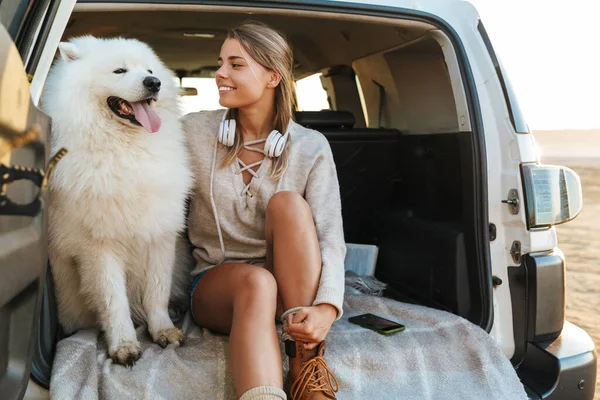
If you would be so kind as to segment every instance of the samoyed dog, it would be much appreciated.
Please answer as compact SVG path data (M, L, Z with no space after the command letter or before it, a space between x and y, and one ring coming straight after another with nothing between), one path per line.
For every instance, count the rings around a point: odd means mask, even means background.
M116 363L131 366L142 355L133 323L146 325L154 341L164 347L171 343L178 345L183 342L184 333L174 327L168 312L178 236L185 224L185 204L192 182L191 170L183 132L178 119L180 94L172 73L146 44L132 39L102 39L86 36L59 44L60 56L49 74L42 101L42 108L52 119L51 152L65 147L69 152L57 165L49 184L49 256L55 282L60 321L67 333L86 327L97 326L104 331L109 354Z

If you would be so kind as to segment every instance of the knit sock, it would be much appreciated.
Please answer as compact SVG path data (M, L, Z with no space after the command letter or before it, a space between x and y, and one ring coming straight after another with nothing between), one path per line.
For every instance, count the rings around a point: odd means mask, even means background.
M285 392L281 388L273 386L260 386L247 390L240 398L240 400L287 400L287 396Z
M296 358L296 344L294 339L282 328L281 338L284 343L285 347L285 353L290 357ZM284 329L288 324L287 320L289 315L293 315L297 313L302 307L295 307L284 311L281 317Z
M289 309L282 313L281 320L283 324L283 328L287 327L288 323L287 319L289 315L295 315L298 311L302 309L302 307L296 307ZM285 342L286 341L294 341L294 339L286 332L282 329L281 339Z

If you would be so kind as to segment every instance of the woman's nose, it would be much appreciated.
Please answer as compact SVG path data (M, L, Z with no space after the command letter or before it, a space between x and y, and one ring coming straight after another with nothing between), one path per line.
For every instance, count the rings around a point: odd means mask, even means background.
M225 65L221 65L215 73L215 76L218 78L226 78L227 76L226 66Z

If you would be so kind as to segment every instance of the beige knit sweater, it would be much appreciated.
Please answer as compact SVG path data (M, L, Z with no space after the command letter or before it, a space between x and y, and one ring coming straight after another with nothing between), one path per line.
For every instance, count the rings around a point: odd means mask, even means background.
M186 114L181 120L191 144L191 153L195 176L195 191L191 201L188 222L189 238L194 247L193 251L196 267L192 274L196 275L220 263L241 261L264 265L266 254L266 243L264 231L266 207L271 196L280 191L293 191L303 195L312 210L322 257L322 271L318 291L313 305L325 303L335 306L338 310L338 320L341 316L344 291L344 259L346 251L342 225L340 192L335 165L329 144L323 135L292 122L290 132L289 164L285 173L277 182L270 177L272 159L265 157L257 172L258 176L253 178L247 191L237 163L221 168L221 161L229 149L217 142L218 129L224 110Z

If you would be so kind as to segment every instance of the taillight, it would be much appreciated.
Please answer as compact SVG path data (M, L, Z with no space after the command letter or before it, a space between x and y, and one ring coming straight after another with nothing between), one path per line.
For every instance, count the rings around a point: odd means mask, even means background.
M567 222L573 219L580 213L583 203L582 190L579 176L572 169L562 166L535 164L523 164L522 169L525 189L526 209L529 228L542 228Z

